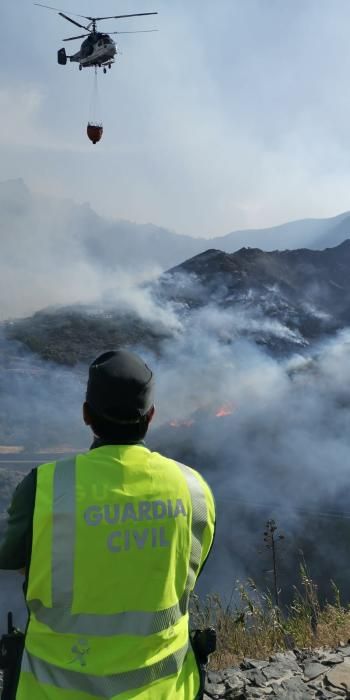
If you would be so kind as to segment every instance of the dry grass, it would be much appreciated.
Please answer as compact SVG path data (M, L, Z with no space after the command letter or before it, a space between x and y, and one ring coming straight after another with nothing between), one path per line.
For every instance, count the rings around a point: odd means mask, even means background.
M13 454L18 454L23 452L25 447L21 446L10 446L0 445L0 455Z
M285 611L276 608L269 593L260 594L252 580L243 585L238 583L235 591L238 602L224 606L219 596L212 595L201 601L197 596L193 596L191 610L193 626L200 627L214 626L217 631L217 652L212 655L210 665L212 669L226 668L237 664L245 657L266 659L273 653L297 647L301 648L336 647L350 639L350 607L342 607L338 589L333 585L334 601L321 606L317 596L317 589L308 576L306 569L301 567L301 590L295 590L292 602Z

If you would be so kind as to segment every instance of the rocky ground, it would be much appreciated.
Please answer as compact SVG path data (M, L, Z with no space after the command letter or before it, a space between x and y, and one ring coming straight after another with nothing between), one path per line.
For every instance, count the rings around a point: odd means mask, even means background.
M350 644L333 650L317 649L311 651L307 650L298 650L275 654L267 661L246 659L238 666L221 671L211 671L208 675L204 700L220 699L224 698L228 700L247 700L273 698L293 700L308 700L314 698L322 700L340 700L340 698L350 698Z
M224 699L229 700L264 700L277 698L283 700L309 700L314 698L321 700L340 700L344 698L350 699L350 644L334 650L317 649L312 651L298 650L275 654L267 661L245 659L240 665L220 671L209 671L204 700ZM0 672L0 692L2 687L2 681Z

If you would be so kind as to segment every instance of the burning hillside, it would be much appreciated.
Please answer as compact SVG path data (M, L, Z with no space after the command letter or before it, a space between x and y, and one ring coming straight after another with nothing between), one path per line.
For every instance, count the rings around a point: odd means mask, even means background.
M235 405L231 402L226 402L217 407L208 405L204 407L200 407L187 418L174 418L168 422L168 425L173 428L189 428L198 423L216 418L223 418L231 415L236 409Z
M259 553L264 522L275 517L286 535L280 583L292 580L298 569L299 552L302 548L314 575L326 592L330 578L348 587L347 572L344 568L350 521L346 499L348 479L347 465L350 448L350 338L345 330L325 340L333 322L336 327L346 322L345 303L348 283L342 271L342 260L346 266L348 246L313 255L299 250L293 256L252 251L229 257L215 251L189 262L185 277L175 270L156 287L144 289L147 306L147 323L163 329L153 346L152 331L143 335L144 326L139 326L135 335L124 336L123 325L118 326L118 310L106 312L109 321L105 327L103 311L79 322L81 309L71 316L68 336L61 332L59 313L45 314L8 326L12 335L31 333L31 343L34 348L38 322L40 327L39 346L64 351L71 366L41 360L38 354L28 353L23 343L1 336L0 392L2 397L0 419L2 445L22 445L27 455L47 446L64 444L78 450L91 445L91 435L81 420L81 407L85 394L88 361L98 353L128 339L128 345L141 354L156 374L156 415L147 440L150 447L203 471L212 487L218 506L217 540L213 557L202 577L202 586L208 590L231 588L229 581L248 575L264 582L266 563ZM303 334L305 316L315 319L314 346ZM321 280L321 268L327 276L321 292L310 286L315 270ZM338 288L327 296L335 277L344 289L344 299ZM117 334L100 334L96 330L113 326ZM173 293L178 279L178 297ZM85 342L91 330L90 344Z
M344 327L350 320L350 278L348 274L350 263L350 241L346 241L338 247L321 251L302 250L267 253L257 249L243 249L231 255L217 250L209 250L183 263L160 277L157 283L139 288L107 309L101 305L58 308L41 311L26 319L12 321L3 325L7 338L16 340L45 359L64 364L73 365L91 360L101 348L125 346L142 348L161 356L168 344L183 332L191 332L192 328L204 324L223 343L231 343L244 336L277 355L308 349L314 343Z

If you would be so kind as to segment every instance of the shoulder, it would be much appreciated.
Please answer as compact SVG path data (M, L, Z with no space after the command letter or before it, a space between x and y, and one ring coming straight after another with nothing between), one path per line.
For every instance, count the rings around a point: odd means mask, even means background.
M192 496L204 495L209 511L214 515L215 509L215 500L210 486L200 472L193 468L187 465L157 453L153 452L151 453L155 460L163 461L168 463L178 475L182 475L186 482Z
M86 453L72 453L72 454L53 461L40 464L36 469L38 475L45 472L54 472L55 468L60 466L64 467L68 465L74 466L79 459L88 457L91 453L91 451L87 451Z
M20 481L15 490L13 498L13 502L20 503L28 503L34 501L35 497L36 484L37 480L37 468L32 470Z
M9 516L12 521L27 520L31 519L34 509L36 493L37 475L37 469L33 469L20 481L15 490L12 497L11 502L7 511Z

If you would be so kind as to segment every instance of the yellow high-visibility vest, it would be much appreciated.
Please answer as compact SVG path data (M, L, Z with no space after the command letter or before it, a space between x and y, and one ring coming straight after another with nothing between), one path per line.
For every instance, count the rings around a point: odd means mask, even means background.
M213 538L215 517L213 497L207 484L196 471L151 451L142 445L102 446L68 460L43 465L38 468L33 527L33 542L27 593L27 603L30 614L16 700L130 700L195 700L200 690L199 670L189 641L188 601L200 569L209 552Z

